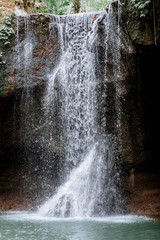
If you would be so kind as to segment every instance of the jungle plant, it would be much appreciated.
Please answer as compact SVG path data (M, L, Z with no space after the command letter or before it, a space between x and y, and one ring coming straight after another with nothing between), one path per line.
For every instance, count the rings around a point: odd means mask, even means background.
M53 13L58 15L62 15L65 14L65 8L70 5L71 0L47 0L49 1L44 0L42 1L46 4L46 8L42 10L44 11L41 12L46 13Z
M139 11L140 17L145 17L148 13L148 9L149 5L151 2L151 0L131 0L132 5L133 3L133 8L134 8Z
M83 12L100 11L105 9L108 4L112 2L112 0L40 0L38 1L42 1L46 7L41 11L44 13L52 13L60 15L67 14Z

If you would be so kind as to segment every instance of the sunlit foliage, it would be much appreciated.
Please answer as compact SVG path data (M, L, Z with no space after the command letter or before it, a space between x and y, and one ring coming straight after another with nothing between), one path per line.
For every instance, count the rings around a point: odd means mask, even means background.
M41 12L48 13L52 13L60 15L67 14L77 13L82 12L89 12L105 10L106 6L112 1L110 0L42 0L42 3L43 1L45 7L41 10Z

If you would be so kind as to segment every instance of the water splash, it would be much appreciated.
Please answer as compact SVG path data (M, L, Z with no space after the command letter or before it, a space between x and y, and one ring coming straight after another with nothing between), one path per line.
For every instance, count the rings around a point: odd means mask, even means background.
M60 187L56 195L40 208L40 214L44 215L61 216L61 217L72 216L84 216L88 213L89 214L92 210L91 208L93 207L91 203L88 199L92 200L93 196L92 196L97 186L97 184L92 182L94 185L94 189L90 186L86 187L86 185L90 183L93 173L91 170L91 166L94 160L95 160L96 152L96 147L94 146L84 160L80 165L80 166L72 171L67 181L64 185ZM86 213L86 205L88 209ZM90 202L88 206L86 204ZM97 171L97 169L94 170ZM79 201L76 200L79 199Z
M110 172L113 164L109 155L111 152L111 148L109 151L109 140L98 143L96 143L89 152L84 159L76 169L73 169L69 176L67 181L58 189L56 194L49 200L45 204L40 207L39 212L40 215L44 216L73 217L78 217L101 216L105 216L109 209L109 207L111 211L111 203L108 201L111 201L111 193L115 195L116 190L113 183L112 179L109 179L111 176ZM108 154L108 159L105 158ZM107 183L107 188L104 187Z

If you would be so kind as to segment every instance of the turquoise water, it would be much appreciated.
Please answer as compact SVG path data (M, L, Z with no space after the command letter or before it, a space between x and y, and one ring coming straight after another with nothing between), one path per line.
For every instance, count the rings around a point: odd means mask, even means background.
M54 218L40 217L34 214L31 214L19 212L20 213L8 213L0 215L0 240L160 240L160 222L148 218L129 215L127 216L117 216L101 218L78 218L62 219Z

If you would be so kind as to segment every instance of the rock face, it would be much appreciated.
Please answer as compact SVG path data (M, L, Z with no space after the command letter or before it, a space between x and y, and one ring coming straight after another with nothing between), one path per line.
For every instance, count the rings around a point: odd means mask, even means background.
M0 110L1 114L1 119L0 123L1 127L0 139L1 143L0 152L1 159L0 166L0 171L6 175L5 171L9 168L9 178L7 181L11 182L10 187L6 188L4 186L3 174L1 180L2 184L2 188L1 192L16 192L19 194L25 190L24 194L28 200L31 196L36 199L37 195L46 194L41 190L45 191L45 186L42 186L42 178L46 178L46 184L53 179L51 178L57 179L57 167L58 161L61 157L54 143L53 147L43 143L41 136L42 129L38 129L39 124L43 128L40 122L43 115L42 99L45 92L45 84L48 80L48 72L53 69L59 55L59 51L58 40L56 32L57 31L56 26L54 37L50 38L50 34L49 23L51 22L52 16L37 15L37 16L20 17L14 18L14 27L12 36L10 36L8 45L4 48L6 40L4 38L4 43L1 47L2 56L1 61L1 92L0 96L1 100ZM44 156L53 159L50 170L46 170L40 166L43 161ZM52 121L57 123L56 126L53 124L55 138L56 138L58 129L58 123L56 119L56 113ZM29 155L34 156L29 163ZM36 140L38 134L41 142L41 143ZM4 28L4 36L8 36ZM17 186L18 181L24 184L19 184L19 188ZM33 175L37 179L33 181ZM33 31L29 30L33 27ZM12 180L12 175L15 180ZM48 166L46 162L46 167Z
M44 127L41 123L44 112L42 100L46 92L46 83L48 79L48 74L56 65L59 60L61 52L57 17L39 14L26 17L13 17L1 34L3 40L0 46L0 63L2 67L0 71L1 78L0 87L0 143L0 190L1 196L0 209L24 209L31 203L30 208L35 206L49 190L48 186L52 184L52 188L57 186L60 180L57 174L59 165L63 164L63 148L59 143L61 124L59 117L61 106L61 95L58 89L62 88L56 81L57 105L54 109L52 130L54 134L54 141L49 144L42 144L36 140L38 135L42 141L43 137L41 133ZM105 103L107 119L107 134L112 136L115 131L115 127L117 115L116 104L121 107L121 122L119 132L122 136L122 154L119 160L119 166L123 183L123 190L128 200L128 211L139 214L158 216L160 207L158 201L160 193L158 161L159 157L159 144L157 140L160 132L159 123L160 119L157 114L158 90L156 83L160 77L157 59L160 53L159 24L159 2L155 1L155 10L150 3L148 15L143 19L139 18L139 13L134 11L130 1L123 1L122 8L122 20L120 24L121 40L120 49L121 57L120 66L115 66L113 62L113 52L109 50L107 63L103 54L105 46L103 35L103 19L99 24L99 33L98 54L97 58L100 69L97 73L99 77L107 71L108 86L107 91L107 99ZM52 163L48 161L45 168L43 162L44 156L52 159ZM117 3L113 2L113 14L117 15ZM5 204L3 203L8 195L15 201L17 205L10 200ZM101 85L99 91L103 91L103 86ZM45 177L45 185L41 184ZM118 92L118 99L114 94ZM30 161L30 155L34 156ZM36 126L42 125L40 129ZM113 38L109 43L112 44Z
M146 46L157 45L155 44L159 45L160 43L159 31L160 27L160 4L158 0L150 1L150 3L145 6L141 8L136 7L136 3L139 1L133 1L123 0L121 1L122 5L122 13L123 23L125 26L130 37L134 43L134 44Z
M134 45L136 54L135 55L134 65L135 77L133 80L129 79L130 93L127 97L125 109L128 116L128 126L127 133L129 137L131 145L133 161L131 167L129 180L124 181L130 183L126 186L127 194L130 193L129 202L129 209L134 213L139 214L159 216L160 213L159 208L160 187L159 180L160 174L158 165L159 153L159 145L158 140L160 131L159 124L159 118L157 114L156 107L159 100L157 87L156 83L160 77L159 73L157 60L160 52L160 40L159 36L160 22L160 5L159 1L151 1L148 5L146 15L145 17L141 16L141 11L133 7L133 5L131 1L124 0L122 8L122 21L125 26L130 37ZM129 141L126 142L127 146Z

